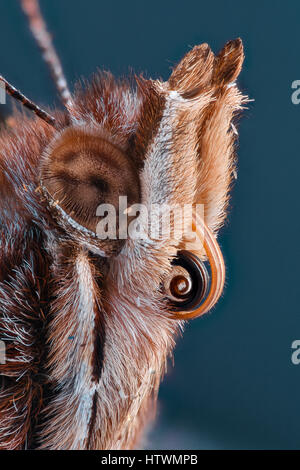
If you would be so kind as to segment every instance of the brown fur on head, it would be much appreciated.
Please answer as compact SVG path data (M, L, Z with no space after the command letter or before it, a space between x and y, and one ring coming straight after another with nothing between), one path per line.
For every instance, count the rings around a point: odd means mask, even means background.
M172 269L171 261L186 242L163 236L156 240L124 240L119 250L114 250L108 240L99 240L95 234L95 208L102 202L109 202L116 206L119 195L128 195L129 204L141 201L148 209L153 204L181 205L204 203L207 226L215 233L224 221L234 166L235 133L232 120L245 100L235 85L243 59L242 42L237 40L228 43L217 57L206 44L197 46L184 57L166 82L137 78L135 88L127 82L117 82L108 74L98 74L91 83L78 88L68 107L68 113L55 115L56 129L40 121L19 117L14 128L0 135L2 242L1 246L0 321L0 337L6 341L8 362L0 367L4 378L0 398L0 443L2 448L85 449L127 449L136 446L141 432L155 406L157 390L182 322L173 319L161 289L162 280Z

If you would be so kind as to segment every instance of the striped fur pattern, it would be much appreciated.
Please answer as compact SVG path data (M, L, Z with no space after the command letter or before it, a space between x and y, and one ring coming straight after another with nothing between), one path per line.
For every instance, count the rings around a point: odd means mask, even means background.
M129 449L138 447L144 428L154 415L159 384L165 372L167 359L172 353L176 338L184 324L171 318L160 288L163 278L170 272L172 259L185 242L162 237L158 240L125 240L118 253L111 252L108 245L74 222L67 210L65 214L47 197L40 184L41 167L47 148L69 128L97 135L118 147L137 169L138 200L148 207L152 204L166 204L205 203L207 225L216 233L225 218L235 159L234 146L236 135L232 121L247 99L238 91L235 81L241 69L243 54L241 40L228 43L217 57L207 45L197 46L187 54L175 69L167 82L147 80L141 77L128 81L117 82L110 74L97 74L91 82L79 84L72 98L74 105L69 113L54 112L57 130L41 121L16 113L14 127L0 134L0 215L1 219L0 338L7 344L7 363L0 366L0 449Z

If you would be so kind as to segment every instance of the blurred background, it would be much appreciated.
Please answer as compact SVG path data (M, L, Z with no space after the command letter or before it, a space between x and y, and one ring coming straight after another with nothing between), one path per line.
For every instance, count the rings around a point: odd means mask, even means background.
M298 0L254 0L250 2L216 0L212 2L198 0L122 1L107 2L96 0L41 0L41 7L46 17L70 84L82 76L89 77L97 67L109 69L118 76L128 73L129 67L150 77L167 79L171 69L193 45L207 42L216 53L229 39L241 37L244 43L246 60L239 82L241 89L255 100L245 112L240 124L239 171L231 202L231 210L228 222L219 235L227 266L227 286L222 299L210 314L189 324L175 351L175 369L170 365L168 374L161 387L158 418L148 438L147 447L153 449L300 449L300 367L291 362L292 342L300 338L299 291L299 240L300 107L291 103L292 82L300 79L300 45L299 26L300 4ZM11 82L39 104L58 104L56 93L28 29L17 0L0 0L0 72Z

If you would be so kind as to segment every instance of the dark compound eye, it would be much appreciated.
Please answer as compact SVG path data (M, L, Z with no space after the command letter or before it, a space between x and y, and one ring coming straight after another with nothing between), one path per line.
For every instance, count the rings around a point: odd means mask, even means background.
M183 250L178 252L177 256L172 263L173 269L165 282L164 289L167 295L171 310L175 312L191 312L198 309L200 305L203 301L207 293L209 284L209 274L203 262L194 254L187 251Z
M110 186L109 183L102 178L95 176L91 176L89 179L89 183L96 188L102 193L105 194L105 193L108 194L110 190Z

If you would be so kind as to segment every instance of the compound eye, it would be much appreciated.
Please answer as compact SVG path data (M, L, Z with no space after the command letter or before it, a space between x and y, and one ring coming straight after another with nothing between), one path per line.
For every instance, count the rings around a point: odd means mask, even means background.
M208 289L209 281L209 277L208 272L204 264L197 256L190 252L183 250L178 252L177 256L172 263L172 270L165 282L164 287L170 307L173 312L178 312L178 319L180 316L180 312L191 312L198 309L205 297Z
M116 223L118 227L118 218L119 196L126 196L129 206L139 201L139 177L130 157L118 147L105 138L77 128L67 128L49 147L44 155L41 167L41 181L51 198L77 223L95 233L97 225L100 219L97 215L97 208L102 204L108 204L114 207L116 211Z

